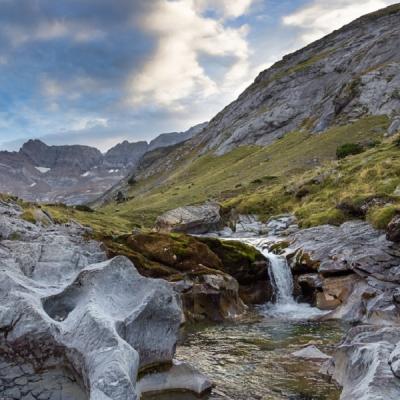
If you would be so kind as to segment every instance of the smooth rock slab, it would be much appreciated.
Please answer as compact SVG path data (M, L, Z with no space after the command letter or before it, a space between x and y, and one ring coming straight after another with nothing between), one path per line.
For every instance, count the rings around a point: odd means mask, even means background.
M140 394L148 394L152 395L158 393L162 393L174 391L191 392L200 396L210 391L213 386L212 382L205 376L197 371L188 364L184 362L174 361L173 365L168 370L150 374L143 377L138 381L138 390Z

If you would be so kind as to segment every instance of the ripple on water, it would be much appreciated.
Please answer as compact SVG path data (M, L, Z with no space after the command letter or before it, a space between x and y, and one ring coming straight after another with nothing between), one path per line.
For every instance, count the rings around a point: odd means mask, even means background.
M271 318L254 314L246 321L221 325L208 325L193 327L185 332L181 345L177 349L177 359L190 362L213 380L216 384L216 388L209 399L256 400L279 400L283 399L298 400L339 400L340 391L317 372L320 367L319 363L304 360L293 357L292 353L308 345L313 344L326 353L331 353L343 334L343 327L333 322L293 321ZM171 400L188 400L192 398L182 394L182 397L170 396Z

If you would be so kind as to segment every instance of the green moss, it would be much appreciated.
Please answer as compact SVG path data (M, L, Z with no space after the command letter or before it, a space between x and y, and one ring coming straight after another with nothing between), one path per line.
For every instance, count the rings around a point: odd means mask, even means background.
M34 212L32 209L26 209L21 215L21 219L22 219L33 224L37 224L35 223L37 222L35 217Z
M377 207L373 208L369 211L367 215L367 219L375 228L380 229L385 229L391 220L396 214L400 213L400 205L388 205L383 207Z

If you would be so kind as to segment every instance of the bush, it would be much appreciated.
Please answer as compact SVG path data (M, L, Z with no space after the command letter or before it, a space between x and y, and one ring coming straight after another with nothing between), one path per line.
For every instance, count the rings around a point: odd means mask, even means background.
M77 205L74 207L77 211L88 212L93 213L94 211L93 209L86 205Z
M342 159L350 155L353 155L358 154L364 151L364 149L360 144L356 143L347 143L338 147L337 146L336 155L338 159Z

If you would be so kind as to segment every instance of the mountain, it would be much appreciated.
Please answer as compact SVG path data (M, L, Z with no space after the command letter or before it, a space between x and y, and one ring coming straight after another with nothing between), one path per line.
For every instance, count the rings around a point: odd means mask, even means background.
M16 195L26 200L42 202L62 202L68 204L78 204L85 203L97 198L112 187L140 164L143 157L150 148L154 149L182 142L192 137L201 130L194 126L186 132L160 135L160 139L156 138L150 145L144 141L131 143L127 141L118 144L107 151L104 155L97 149L89 146L77 145L50 146L37 139L24 143L19 152L0 151L0 183L2 192Z
M387 157L386 164L398 152L387 135L395 135L400 128L400 46L400 5L398 4L360 18L310 45L285 57L270 68L260 73L251 86L212 119L199 134L185 142L164 149L160 148L146 153L138 167L130 173L131 179L124 179L97 202L103 211L113 213L116 208L120 216L136 223L152 226L157 215L176 207L213 200L243 213L254 213L267 217L277 213L290 211L298 214L306 225L329 221L337 222L348 217L336 207L345 197L364 198L371 196L392 196L400 180L396 171L396 162L390 169L384 166L383 154ZM342 162L337 160L337 154L342 146L367 153L349 158ZM370 175L363 176L362 163L369 165ZM117 196L128 200L115 206L114 200Z
M149 152L158 148L170 146L177 144L190 139L199 134L208 125L208 121L194 126L185 132L177 132L165 133L160 135L150 142L148 150Z

